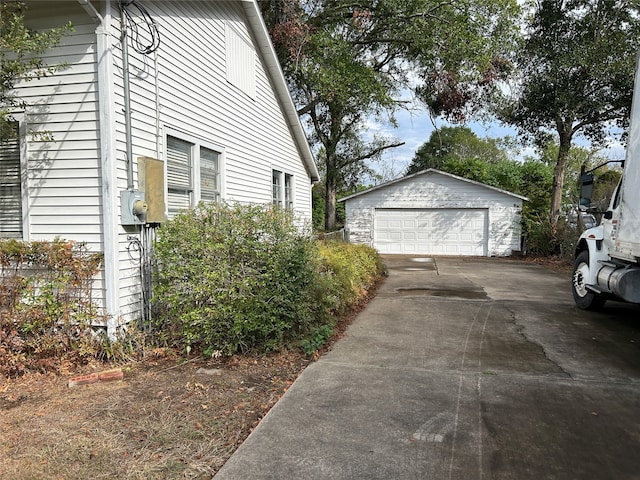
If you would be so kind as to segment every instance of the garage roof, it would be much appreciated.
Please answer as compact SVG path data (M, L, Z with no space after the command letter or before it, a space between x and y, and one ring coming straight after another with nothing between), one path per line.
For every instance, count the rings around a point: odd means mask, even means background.
M465 182L495 191L520 199L524 201L528 201L528 198L511 192L468 179L445 172L435 169L428 169L417 173L399 178L373 187L368 189L351 195L338 200L340 203L359 196L368 194L379 189L398 183L400 183L409 179L424 175L430 175L437 174L453 178Z

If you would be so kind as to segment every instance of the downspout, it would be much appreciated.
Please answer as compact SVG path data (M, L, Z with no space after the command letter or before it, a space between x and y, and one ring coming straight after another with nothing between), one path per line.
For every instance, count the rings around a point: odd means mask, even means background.
M98 24L96 29L99 121L101 174L103 249L104 259L104 274L105 308L107 316L107 333L110 338L115 337L119 323L120 310L119 291L118 232L117 228L118 222L116 207L118 201L116 186L117 170L115 158L116 147L113 131L115 114L114 116L111 86L113 58L110 42L111 12L111 0L106 0L104 18L88 0L78 0L85 10Z

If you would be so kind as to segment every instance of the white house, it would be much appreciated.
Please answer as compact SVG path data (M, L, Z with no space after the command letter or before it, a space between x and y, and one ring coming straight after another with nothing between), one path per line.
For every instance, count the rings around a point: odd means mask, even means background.
M345 227L352 242L365 244L375 247L380 253L397 254L462 255L469 256L504 256L520 249L520 214L525 197L430 168L421 172L386 183L341 199L345 203L346 215Z
M2 189L0 236L31 240L50 240L56 237L86 242L91 250L104 252L104 266L95 289L108 317L108 331L113 333L121 323L140 316L145 308L141 287L145 282L137 251L148 251L152 228L177 211L197 204L201 200L268 204L272 202L292 209L301 221L311 220L311 185L320 177L255 0L211 1L157 0L127 0L121 12L119 0L27 1L27 23L32 29L47 29L71 21L75 29L44 56L48 64L66 64L53 75L19 85L18 93L30 106L16 113L22 140L2 146L0 157L5 186L13 181L13 186ZM35 138L28 131L49 131L53 139ZM120 28L125 20L126 42Z

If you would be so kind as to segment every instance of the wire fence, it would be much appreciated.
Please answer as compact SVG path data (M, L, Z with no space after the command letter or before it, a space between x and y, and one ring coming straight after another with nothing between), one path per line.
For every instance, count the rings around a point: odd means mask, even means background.
M317 234L317 238L321 240L327 240L336 241L349 242L349 236L347 231L344 228L342 229L331 232L324 232Z

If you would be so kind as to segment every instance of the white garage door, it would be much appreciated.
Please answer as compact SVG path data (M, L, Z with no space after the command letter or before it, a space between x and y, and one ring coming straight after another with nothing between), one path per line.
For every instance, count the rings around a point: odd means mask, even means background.
M465 255L470 256L483 256L487 254L487 222L488 212L484 209L376 209L374 223L374 246L380 253L401 254Z

